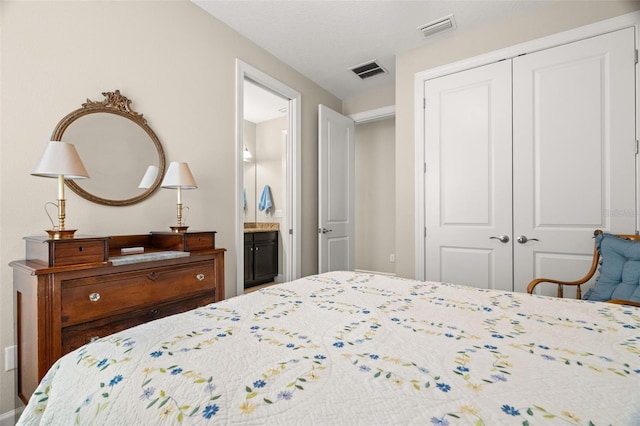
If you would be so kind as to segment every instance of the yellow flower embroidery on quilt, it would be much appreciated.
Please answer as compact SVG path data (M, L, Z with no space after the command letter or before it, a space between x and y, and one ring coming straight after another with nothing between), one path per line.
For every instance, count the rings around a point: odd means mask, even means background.
M582 420L575 415L575 414L567 412L568 411L563 411L562 414L565 417L577 423L580 423L581 421Z
M245 402L241 405L240 409L242 413L246 414L250 414L254 411L255 407L255 406L247 402Z
M465 405L460 407L460 411L465 414L470 414L475 415L478 413L478 409L476 407L468 405Z
M467 383L466 387L476 392L480 392L484 389L483 388L482 384Z

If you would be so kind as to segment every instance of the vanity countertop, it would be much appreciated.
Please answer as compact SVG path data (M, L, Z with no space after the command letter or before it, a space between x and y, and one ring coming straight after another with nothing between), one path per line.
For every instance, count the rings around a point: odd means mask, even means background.
M244 232L247 233L266 232L275 231L279 231L279 223L257 222L244 222Z

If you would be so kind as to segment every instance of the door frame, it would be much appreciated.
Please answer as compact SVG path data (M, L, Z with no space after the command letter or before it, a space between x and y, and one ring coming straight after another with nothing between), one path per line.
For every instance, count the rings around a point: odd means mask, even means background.
M235 132L236 184L235 210L236 220L235 232L236 248L236 295L244 294L244 230L243 197L244 180L243 167L243 157L244 145L243 141L244 99L244 80L248 78L289 100L289 105L287 119L287 135L285 162L286 197L285 204L286 213L281 235L288 236L289 251L283 251L284 279L290 281L300 277L301 265L301 149L300 145L301 137L301 94L290 87L240 59L236 59L236 110L235 114L236 124Z
M640 44L640 12L633 12L627 14L526 42L435 68L416 73L414 80L414 111L415 133L414 158L415 194L415 226L414 230L415 240L415 279L424 281L426 276L426 264L425 260L427 231L425 221L425 173L427 165L424 147L425 143L424 96L424 86L426 81L432 79L511 58L521 55L577 41L597 35L630 27L635 27L636 41L636 50ZM637 84L640 80L640 67L636 66L636 110L640 112L640 88ZM638 165L636 158L636 187L640 187ZM640 120L636 120L636 140L640 134ZM640 211L640 197L636 196L636 211ZM636 230L640 222L640 218L636 217Z

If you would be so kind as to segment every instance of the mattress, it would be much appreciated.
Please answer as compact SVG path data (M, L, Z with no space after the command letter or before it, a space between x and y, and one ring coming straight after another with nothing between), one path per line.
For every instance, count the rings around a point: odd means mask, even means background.
M128 424L355 424L396 425L595 424L640 425L640 308L482 289L447 283L423 282L379 275L348 272L333 272L299 279L141 325L97 340L63 357L48 371L22 414L18 424Z

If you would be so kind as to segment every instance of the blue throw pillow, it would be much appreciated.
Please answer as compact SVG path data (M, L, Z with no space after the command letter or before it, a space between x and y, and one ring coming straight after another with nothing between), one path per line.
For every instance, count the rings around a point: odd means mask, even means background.
M614 235L602 233L596 236L596 247L600 254L600 268L595 287L584 294L584 300L605 301L612 299L622 299L640 302L640 241L634 241L621 238Z

